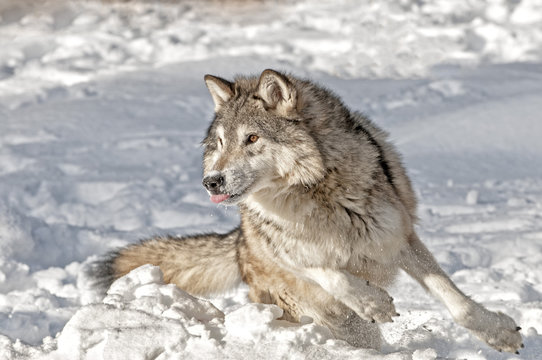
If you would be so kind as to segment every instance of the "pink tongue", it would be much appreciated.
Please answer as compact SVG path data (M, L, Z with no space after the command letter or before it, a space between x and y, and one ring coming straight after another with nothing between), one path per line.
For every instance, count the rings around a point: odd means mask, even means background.
M231 196L227 194L221 194L219 195L211 195L210 199L212 202L217 204L229 198Z

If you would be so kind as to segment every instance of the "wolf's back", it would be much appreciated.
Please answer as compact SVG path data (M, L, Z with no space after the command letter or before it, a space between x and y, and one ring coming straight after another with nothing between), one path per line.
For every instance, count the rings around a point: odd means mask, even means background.
M89 271L96 280L99 287L108 288L114 280L142 265L147 264L158 265L163 273L165 283L174 283L180 288L192 294L204 296L228 291L238 285L241 281L238 260L238 245L240 241L240 230L236 229L227 234L210 234L185 237L158 237L145 240L138 244L131 245L109 254L102 260L92 264Z

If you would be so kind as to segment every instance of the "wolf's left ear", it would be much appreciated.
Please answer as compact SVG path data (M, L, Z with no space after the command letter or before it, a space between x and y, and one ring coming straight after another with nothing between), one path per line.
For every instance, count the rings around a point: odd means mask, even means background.
M297 101L297 92L295 88L285 76L271 69L264 70L259 78L258 92L259 96L264 100L268 108L276 110L281 115L287 117L296 109Z
M204 79L207 87L213 99L215 106L215 112L217 112L223 104L230 100L234 93L233 90L233 84L221 78L210 75L205 75Z

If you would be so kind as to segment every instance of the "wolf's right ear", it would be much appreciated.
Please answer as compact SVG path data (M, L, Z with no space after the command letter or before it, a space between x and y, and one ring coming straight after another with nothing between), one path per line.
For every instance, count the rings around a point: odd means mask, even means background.
M258 92L259 96L264 100L268 108L273 109L283 116L289 117L296 108L297 102L297 92L293 84L289 81L287 77L280 73L270 69L263 71L259 79Z
M233 90L233 84L221 78L210 75L205 75L204 79L207 87L213 99L215 106L215 113L219 110L223 104L230 100L234 93Z

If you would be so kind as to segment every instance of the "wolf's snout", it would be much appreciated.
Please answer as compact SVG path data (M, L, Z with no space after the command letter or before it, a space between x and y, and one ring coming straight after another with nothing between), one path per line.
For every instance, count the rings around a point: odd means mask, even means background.
M203 181L202 182L203 186L210 192L215 191L224 183L224 177L220 174L215 174L217 175L208 176L204 177Z

